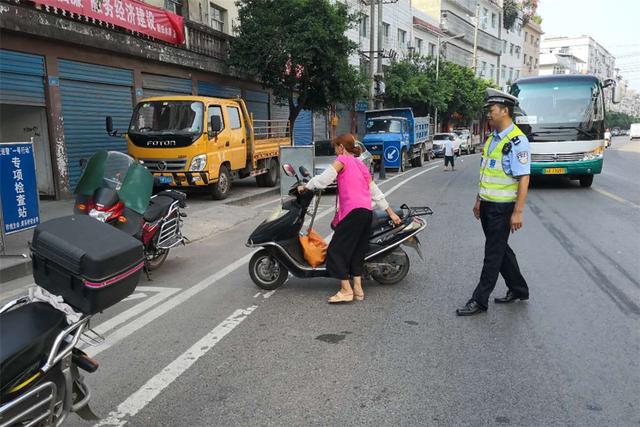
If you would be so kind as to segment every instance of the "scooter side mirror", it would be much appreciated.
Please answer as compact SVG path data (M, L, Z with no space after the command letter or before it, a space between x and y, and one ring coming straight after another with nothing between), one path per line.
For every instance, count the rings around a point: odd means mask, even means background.
M309 171L303 166L300 166L299 169L300 174L304 177L307 178L311 177L311 175Z
M292 177L296 177L296 173L295 170L291 164L286 163L282 165L283 170L287 176Z

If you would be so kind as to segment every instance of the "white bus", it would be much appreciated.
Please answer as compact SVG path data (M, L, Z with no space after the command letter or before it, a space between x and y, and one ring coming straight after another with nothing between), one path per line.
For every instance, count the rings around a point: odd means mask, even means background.
M527 136L531 144L531 175L564 175L572 179L578 179L582 188L591 186L594 174L599 174L603 166L605 146L604 134L605 130L605 101L604 88L613 85L612 102L618 102L615 81L609 79L603 83L597 77L590 75L552 75L519 79L511 86L510 93L519 99L519 106L515 112L515 122Z

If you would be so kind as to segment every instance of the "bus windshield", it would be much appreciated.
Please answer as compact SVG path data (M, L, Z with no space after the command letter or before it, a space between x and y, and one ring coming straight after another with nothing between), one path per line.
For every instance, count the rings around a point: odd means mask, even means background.
M548 81L515 83L511 89L511 93L518 98L520 110L522 110L522 117L517 117L516 122L530 125L534 127L538 126L542 127L564 125L585 127L594 121L598 112L598 108L600 89L597 83L591 80L578 80L576 81Z
M129 130L132 133L153 135L154 134L174 134L179 133L197 135L202 134L204 113L204 106L201 102L185 101L153 101L149 102L143 102L139 104L134 112Z

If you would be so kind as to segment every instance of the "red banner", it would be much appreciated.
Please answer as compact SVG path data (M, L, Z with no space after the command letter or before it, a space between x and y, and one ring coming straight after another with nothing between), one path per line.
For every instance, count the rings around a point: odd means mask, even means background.
M167 11L136 0L34 0L35 3L54 7L99 20L130 30L144 34L174 44L182 44L184 40L184 26L183 17Z

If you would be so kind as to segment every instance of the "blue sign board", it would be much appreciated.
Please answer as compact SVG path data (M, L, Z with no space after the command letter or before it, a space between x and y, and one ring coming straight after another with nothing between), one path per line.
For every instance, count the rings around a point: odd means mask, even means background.
M389 167L394 168L400 167L400 160L401 154L398 145L387 142L384 146L384 156L385 168Z
M368 110L368 101L366 100L360 100L356 102L355 109L356 112L364 112Z
M2 208L2 219L3 231L6 235L33 228L39 224L39 203L33 147L32 143L0 143L0 197Z

